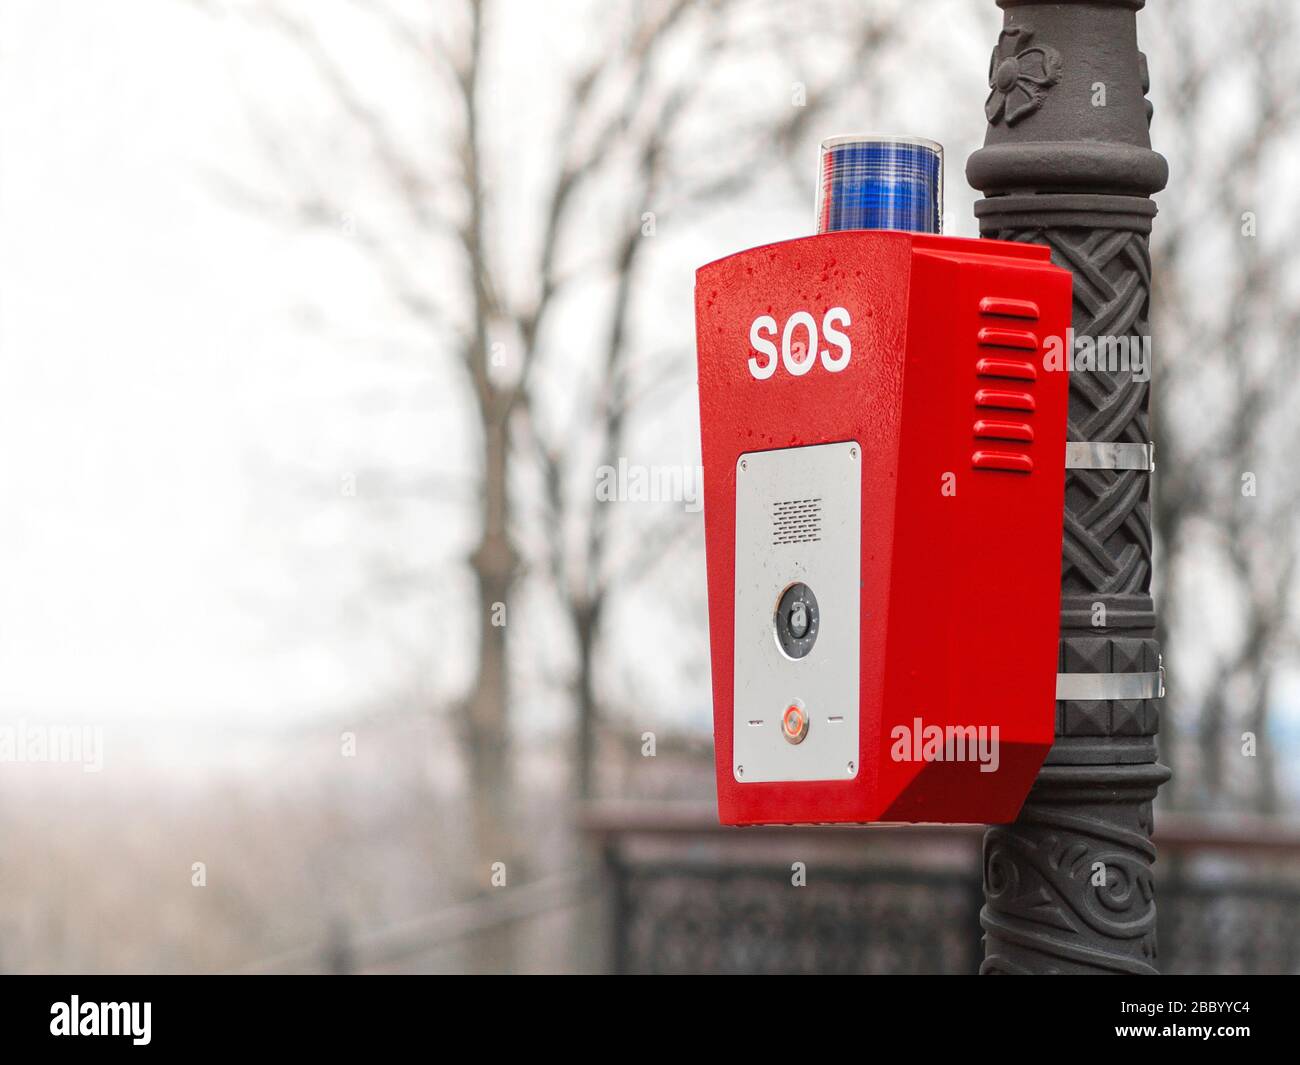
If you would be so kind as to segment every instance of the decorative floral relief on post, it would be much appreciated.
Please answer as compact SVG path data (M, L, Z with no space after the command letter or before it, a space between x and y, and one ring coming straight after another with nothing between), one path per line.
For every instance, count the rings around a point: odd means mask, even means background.
M1028 46L1034 32L1025 28L1003 29L991 56L989 75L990 93L986 101L985 109L988 122L995 125L1004 118L1009 126L1037 110L1045 98L1047 90L1059 81L1062 65L1061 55L1054 49L1039 45Z

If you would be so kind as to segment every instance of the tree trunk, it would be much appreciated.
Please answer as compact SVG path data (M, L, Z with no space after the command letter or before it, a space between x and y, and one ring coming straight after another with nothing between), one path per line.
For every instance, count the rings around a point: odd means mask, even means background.
M598 629L599 605L578 607L574 609L575 626L578 648L578 660L576 684L577 714L574 750L574 793L576 801L582 804L594 795L595 751L597 720L597 704L594 683L595 647Z
M473 883L490 889L494 862L504 863L507 887L523 872L516 867L515 842L511 828L513 818L508 726L509 686L507 651L508 613L506 609L515 575L515 553L506 533L509 510L507 476L508 445L504 425L487 422L483 490L483 527L479 545L470 559L477 583L479 618L478 665L474 686L468 699L462 737L468 766L474 855ZM489 972L508 971L512 958L509 929L499 929L482 935L475 945L474 968Z

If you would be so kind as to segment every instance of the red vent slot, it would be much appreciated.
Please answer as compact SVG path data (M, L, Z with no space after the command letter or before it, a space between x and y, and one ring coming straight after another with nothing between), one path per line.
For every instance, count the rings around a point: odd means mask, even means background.
M982 314L992 316L1000 316L1032 320L1037 320L1039 316L1039 306L1034 302L1028 300L988 296L981 299L979 303L979 309Z
M988 357L979 359L976 364L977 374L981 376L1006 378L1029 381L1035 381L1037 377L1037 372L1033 362L1004 358L994 358Z
M1028 392L996 389L978 389L975 394L975 404L979 407L1031 411L1036 409L1034 397Z
M1039 344L1038 335L1031 330L1003 328L983 327L978 330L977 339L981 345L1037 351Z
M1032 427L1026 423L1020 422L985 419L979 419L974 424L974 434L977 438L1010 440L1028 443L1033 442L1034 434Z
M1033 469L1033 460L1029 455L1015 452L993 451L980 450L973 453L972 458L972 466L977 469L1006 471L1024 473L1030 473Z

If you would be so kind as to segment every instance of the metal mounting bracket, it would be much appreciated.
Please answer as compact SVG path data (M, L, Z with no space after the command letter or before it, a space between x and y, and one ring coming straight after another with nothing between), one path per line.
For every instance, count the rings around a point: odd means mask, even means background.
M1154 471L1154 443L1140 444L1121 442L1103 442L1071 441L1066 444L1065 468L1070 469L1129 470Z
M1157 671L1128 673L1057 673L1056 696L1057 701L1088 701L1135 700L1161 698L1165 695L1165 671L1162 664Z

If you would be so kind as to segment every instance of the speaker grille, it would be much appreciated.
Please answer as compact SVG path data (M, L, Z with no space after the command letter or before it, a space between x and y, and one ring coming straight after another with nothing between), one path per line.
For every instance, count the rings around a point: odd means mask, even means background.
M773 503L773 545L819 542L821 531L821 497L808 499L794 499Z

